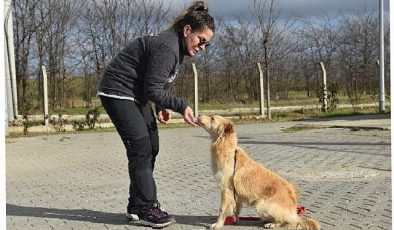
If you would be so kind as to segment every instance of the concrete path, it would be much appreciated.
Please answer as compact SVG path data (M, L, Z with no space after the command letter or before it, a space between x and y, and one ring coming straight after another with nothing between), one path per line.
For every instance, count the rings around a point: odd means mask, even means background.
M370 129L349 129L347 124L342 128L330 128L323 122L332 122L331 127L335 127L340 121L327 120L239 125L236 127L240 145L256 160L287 178L296 182L302 190L302 197L300 203L308 209L307 216L319 220L323 229L392 229L392 220L390 130L377 128L390 127L390 118L379 116L373 119L379 121ZM91 133L91 134L57 135L6 139L7 215L7 229L149 229L130 225L124 218L128 190L127 163L124 148L117 133ZM161 151L158 157L155 175L158 191L158 196L163 208L176 216L177 224L166 229L205 229L216 220L220 198L219 191L211 172L209 149L210 141L206 132L199 128L185 128L160 130ZM260 221L243 221L234 226L227 226L223 229L258 229L263 225ZM365 117L351 118L352 126L361 126L372 119ZM315 127L288 133L289 128L307 124ZM254 215L253 209L246 208L242 215Z

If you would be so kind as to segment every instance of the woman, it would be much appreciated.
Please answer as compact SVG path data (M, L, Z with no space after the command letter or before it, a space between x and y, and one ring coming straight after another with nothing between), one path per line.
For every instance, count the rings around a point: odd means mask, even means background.
M106 68L100 83L98 91L102 104L116 128L126 148L128 161L128 168L130 180L129 199L126 216L131 220L139 224L154 227L164 227L176 222L174 217L161 210L157 200L156 187L153 175L153 171L156 157L159 151L159 139L156 121L151 106L151 102L155 104L158 121L165 124L171 119L171 110L182 114L185 121L192 126L197 127L192 109L185 100L171 93L168 89L177 76L179 67L185 55L192 57L207 47L215 30L214 19L210 16L205 1L196 1L186 11L175 20L169 29L158 34L151 35L138 38L125 47L109 64Z

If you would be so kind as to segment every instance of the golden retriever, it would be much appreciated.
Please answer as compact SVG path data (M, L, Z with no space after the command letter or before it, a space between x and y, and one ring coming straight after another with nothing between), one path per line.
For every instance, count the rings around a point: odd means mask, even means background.
M237 136L232 122L225 118L217 115L211 116L199 115L197 119L198 123L210 134L212 140L211 149L212 169L221 190L221 205L217 222L211 225L211 229L218 229L222 227L227 216L235 213L237 221L243 204L253 206L256 210L259 217L265 222L264 228L289 227L299 229L315 230L320 229L319 223L312 219L303 220L297 214L297 202L299 198L299 192L295 185L288 182L277 174L269 170L249 157L247 153L241 148L237 146Z

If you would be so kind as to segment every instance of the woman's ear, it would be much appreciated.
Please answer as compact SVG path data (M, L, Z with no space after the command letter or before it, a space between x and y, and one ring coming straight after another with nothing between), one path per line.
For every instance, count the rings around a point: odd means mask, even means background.
M191 25L185 25L183 29L183 34L185 39L188 35L189 34L193 31L192 30L190 26Z

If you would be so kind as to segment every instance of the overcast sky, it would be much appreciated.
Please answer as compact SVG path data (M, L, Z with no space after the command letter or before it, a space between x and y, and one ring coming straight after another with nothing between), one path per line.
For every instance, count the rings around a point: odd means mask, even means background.
M317 17L340 13L347 14L351 14L357 11L366 9L369 11L374 11L378 12L379 6L379 0L279 0L279 2L282 16L294 17L298 16L307 17ZM247 16L251 14L251 9L253 6L253 0L207 0L212 15L221 16L231 16L240 15ZM191 4L194 0L172 0L171 3L174 6L178 5L182 8L183 6ZM388 17L389 0L384 0L384 6L385 12ZM169 1L171 0L164 0Z

